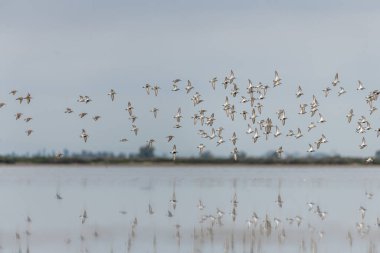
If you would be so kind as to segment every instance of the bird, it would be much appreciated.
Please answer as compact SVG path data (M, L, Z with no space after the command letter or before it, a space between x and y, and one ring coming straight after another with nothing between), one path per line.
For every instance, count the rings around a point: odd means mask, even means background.
M156 141L153 139L151 139L147 141L147 147L150 149L154 148L153 147L153 143Z
M185 88L187 95L194 87L192 85L191 81L189 79L187 82L187 86Z
M237 158L238 152L238 151L237 147L234 147L233 151L231 153L233 157L234 161L237 161L238 157Z
M234 144L232 145L236 145L236 142L238 138L237 139L236 132L233 132L233 134L231 138L230 137L230 141Z
M154 92L155 96L158 96L158 93L160 88L156 83L152 88L152 89Z
M345 89L342 87L340 87L340 90L338 92L338 96L340 96L346 93Z
M86 112L82 112L78 115L80 118L84 118L87 114Z
M319 113L319 115L320 119L319 119L318 123L323 123L327 122L325 118L323 117L321 113Z
M324 94L325 98L326 97L328 96L330 91L331 91L331 88L330 87L326 87L326 88L322 90Z
M20 119L23 114L20 112L19 112L15 114L16 120Z
M175 137L173 135L170 135L166 136L168 142L169 142Z
M26 122L30 122L33 118L31 117L27 117L23 120Z
M199 153L201 154L204 150L206 146L204 144L200 144L196 147L199 149Z
M65 113L68 113L69 114L74 112L71 108L67 107L65 111Z
M302 96L304 94L302 89L301 86L298 86L298 88L296 94L297 99L298 98Z
M55 156L56 159L60 159L64 156L61 152L57 152Z
M151 87L149 83L148 83L146 84L142 87L142 88L146 90L147 95L150 95L150 89Z
M309 145L309 149L306 151L310 153L315 152L315 151L314 147L310 144Z
M9 92L9 94L14 95L16 95L17 91L18 90L13 90Z
M132 125L132 127L131 131L134 132L135 135L137 136L139 128L135 125Z
M363 149L367 147L367 145L365 137L362 137L362 141L360 145L359 144L360 149Z
M309 131L314 128L318 126L313 123L315 122L311 122L308 127L308 131Z
M85 129L82 129L82 134L81 132L80 138L82 138L86 144L88 137L88 135Z
M157 119L157 114L159 110L158 108L154 107L149 111L153 113L155 119L156 117Z
M281 77L280 79L279 75L277 71L275 71L275 77L273 81L273 87L276 87L280 85L281 83Z
M297 139L303 136L302 132L301 131L299 127L297 130L297 133L295 134L295 138L297 138Z
M351 110L349 112L346 116L348 123L350 123L352 119L352 118L354 115L353 109L349 109Z
M21 96L15 99L18 100L21 105L22 101L23 103L24 97L21 97Z
M215 87L218 80L217 77L212 78L209 82L212 86L213 90L215 90Z
M134 107L132 106L131 102L128 102L128 105L126 109L128 112L131 117L133 112Z
M365 88L360 80L358 80L358 85L357 90L360 91L365 89Z
M30 93L27 93L27 94L24 98L27 102L28 105L30 103L32 98Z
M96 116L93 116L93 120L96 121L97 121L102 117L98 115L94 115Z
M126 138L119 139L121 140L119 141L124 143L128 141L128 139L127 138Z
M172 151L170 153L172 154L172 158L174 162L176 159L177 154L177 150L176 145L173 145Z
M280 157L281 159L282 155L283 151L284 153L283 148L281 145L276 151L276 153L279 159Z
M28 137L29 136L33 133L33 130L31 129L29 129L25 131Z
M111 99L111 101L114 101L115 97L116 93L117 94L112 88L109 93L106 95L109 95Z
M0 103L0 108L4 107L6 104L7 103L1 102Z
M333 82L332 80L332 85L335 86L341 81L339 81L339 77L338 73L336 73Z

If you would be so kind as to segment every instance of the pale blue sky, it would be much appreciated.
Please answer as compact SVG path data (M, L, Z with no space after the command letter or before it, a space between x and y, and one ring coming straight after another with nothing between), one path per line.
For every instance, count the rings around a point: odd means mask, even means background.
M309 145L324 132L329 141L320 152L336 152L346 155L372 155L380 146L373 129L366 134L368 148L359 152L358 146L362 136L355 133L356 119L361 115L368 116L373 128L379 128L378 111L370 117L364 98L370 90L380 89L377 78L380 38L378 30L380 3L373 1L266 1L4 1L0 1L0 100L8 104L0 110L2 129L0 136L0 153L21 152L34 152L40 150L101 150L134 152L150 138L155 138L157 154L168 154L173 144L166 144L164 137L170 133L175 135L179 154L188 155L197 154L196 146L202 142L215 154L228 155L233 146L228 142L216 149L214 142L201 139L196 133L201 127L193 127L190 117L197 109L204 108L216 113L215 127L223 126L226 130L223 138L227 140L235 130L239 136L238 148L252 155L259 155L283 145L286 152L306 152ZM283 137L253 144L244 133L248 125L239 118L233 123L226 119L221 107L227 94L220 83L216 92L211 90L208 80L215 76L222 80L231 68L235 71L240 89L244 92L248 78L271 85L275 70L279 71L283 80L282 88L270 89L265 105L264 117L276 118L275 110L285 108L289 120L281 132L300 127L305 130L309 123L318 119L297 115L299 103L310 103L313 93L319 98L321 111L328 121L325 126L319 126L302 139L296 140ZM189 79L207 102L194 109L188 95L184 94L184 81L178 93L170 92L170 81L176 78ZM342 85L347 89L347 95L337 98L337 86L326 100L320 91L330 84L336 72L340 72ZM137 125L142 130L137 138L132 135L128 113L123 110L129 100L136 106ZM35 98L30 105L20 105L8 94L11 89L18 89L23 96L28 92ZM158 83L162 88L159 98L147 96L142 87L147 82ZM180 105L185 115L182 130L173 129L174 121L172 117ZM80 120L77 115L80 111L102 115L102 119L96 123L89 118ZM88 95L95 101L87 105L78 104L76 100L79 94ZM34 118L32 122L15 121L14 115L18 111ZM345 114L353 107L356 115L351 125L345 124ZM85 145L79 137L82 128L87 129L91 138ZM113 104L106 95L112 87L119 93ZM155 105L161 109L156 122L148 111ZM294 94L299 84L304 88L305 96L297 100ZM357 79L362 80L367 89L360 93L356 91ZM62 113L67 106L73 107L75 113L69 116ZM29 127L36 131L27 138L24 132ZM130 140L126 145L118 142L123 136ZM243 108L237 100L233 100L240 112Z

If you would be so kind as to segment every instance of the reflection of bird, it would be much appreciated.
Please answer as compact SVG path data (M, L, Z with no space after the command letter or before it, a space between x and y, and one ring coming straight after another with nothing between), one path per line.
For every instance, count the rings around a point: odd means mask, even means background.
M86 209L84 209L83 213L79 216L81 220L81 223L84 224L87 218L88 218Z
M56 195L56 199L58 200L62 200L63 199L59 192L57 192Z
M283 205L283 201L280 194L278 194L276 202L281 209Z

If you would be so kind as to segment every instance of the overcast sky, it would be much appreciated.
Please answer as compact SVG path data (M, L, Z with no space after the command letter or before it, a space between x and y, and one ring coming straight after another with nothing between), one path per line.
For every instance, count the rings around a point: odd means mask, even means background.
M0 1L0 101L8 104L0 110L1 125L0 140L0 153L32 153L43 149L60 151L65 148L76 152L84 149L133 153L149 139L155 138L156 153L169 155L172 145L176 143L179 155L197 155L197 144L204 143L213 154L229 155L234 146L228 141L234 131L239 135L237 147L251 155L261 155L282 145L286 153L306 154L307 147L324 133L330 141L318 152L365 156L373 155L380 147L374 128L380 128L379 111L369 116L369 108L363 99L371 90L380 89L378 78L378 60L380 56L379 9L380 3L375 1L248 1L55 1ZM272 135L267 142L263 138L255 145L245 133L248 124L238 115L234 123L226 118L221 106L230 89L225 90L219 81L215 92L207 81L215 76L222 80L232 68L235 72L241 94L230 101L236 105L238 113L250 106L239 104L240 96L244 95L248 77L256 84L260 82L270 85L261 118L271 117L276 125L280 125L275 112L284 108L289 119L285 126L281 127L282 135L275 139ZM216 115L215 128L222 126L226 129L223 135L226 143L216 148L216 140L211 141L200 138L196 131L203 129L209 132L209 127L194 126L190 117L201 108ZM297 114L300 102L310 104L313 93L319 99L321 112L328 122L307 133L308 124L319 119ZM336 86L329 97L323 97L322 89L330 85L336 72L340 73L341 85L348 93L338 98ZM184 87L188 78L206 102L193 108L190 95L185 94ZM125 110L129 100L134 106L140 133L136 138L131 131L131 123ZM364 135L355 133L356 121L362 114L368 118L373 128ZM34 98L29 105L19 103L8 92L16 88L23 97L29 91ZM147 96L142 86L147 82L161 85L159 97ZM288 129L303 129L305 136L297 140L285 136ZM174 129L174 116L180 106L184 116L181 129ZM279 88L271 88L275 69L280 73L283 83ZM32 122L16 121L14 115L17 111L33 118ZM179 92L171 92L171 79L182 78ZM75 102L79 95L88 95L94 100L86 105ZM353 107L355 115L352 124L346 123L346 114ZM84 143L79 137L82 127L89 133L88 143ZM362 136L366 136L369 146L363 150L358 149ZM149 111L154 105L161 110L156 121ZM106 95L112 87L118 93L114 102ZM297 99L294 94L299 84L306 95ZM356 90L358 79L363 82L366 89L360 92ZM165 138L170 133L177 137L169 145ZM65 107L73 107L74 113L70 115L64 113ZM97 123L90 118L97 114L103 116ZM89 116L79 120L79 112L87 112ZM26 137L25 129L34 129L33 135ZM127 138L129 143L119 143L120 138Z

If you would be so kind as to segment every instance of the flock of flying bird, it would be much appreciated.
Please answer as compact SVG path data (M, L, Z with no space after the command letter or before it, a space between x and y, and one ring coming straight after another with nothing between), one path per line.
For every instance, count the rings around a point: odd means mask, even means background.
M249 80L244 93L236 83L236 77L232 69L229 74L225 76L221 83L225 90L230 89L230 94L234 99L240 94L240 104L248 104L247 108L239 112L237 110L235 104L231 102L231 97L226 96L222 108L227 118L234 122L238 112L247 124L247 129L244 133L252 139L252 143L256 143L263 135L267 141L270 136L276 138L282 135L281 125L284 128L288 119L287 114L284 109L277 110L277 118L278 122L276 125L274 118L263 115L264 102L271 87L260 82L256 84ZM219 146L227 141L223 134L224 127L213 128L216 120L216 113L207 114L207 109L201 108L204 101L201 94L196 91L190 80L188 80L184 88L186 94L190 94L193 106L201 109L191 117L195 125L199 124L210 128L209 130L199 129L198 134L203 138L210 141L216 139L216 146ZM316 115L317 119L313 120L307 127L308 132L327 121L319 109L319 103L317 96L313 95L310 104L299 102L299 115L304 115L310 113L312 119ZM367 147L367 141L363 134L372 129L370 122L364 115L357 119L356 132L363 135L359 148L363 149ZM138 136L139 128L136 123L138 118L135 113L135 108L130 100L125 109L128 112L131 123L131 132ZM374 103L378 98L380 90L372 90L366 97L366 102L369 107L370 115L372 115L377 109ZM310 153L314 152L329 140L323 133L320 137L305 150ZM232 135L228 140L233 144L231 154L234 160L237 160L239 152L237 146L238 139L236 131ZM142 87L146 92L147 95L153 94L158 97L161 90L160 86L147 83ZM334 87L340 84L338 72L329 86L321 90L326 98L332 92ZM181 122L184 117L182 113L181 106L173 116L174 122L174 129L178 129L182 127ZM301 126L294 130L290 128L286 134L286 137L293 137L297 139L305 136ZM171 92L177 92L181 90L182 79L173 79ZM15 99L21 104L24 100L28 105L32 101L31 93L27 93L27 96L19 96ZM273 82L273 88L281 86L283 82L279 74L276 70ZM93 102L89 96L80 95L76 102L86 104ZM89 133L84 127L80 134L80 138L86 143L89 138ZM209 82L214 91L217 87L219 81L217 77L213 77ZM117 98L117 93L113 88L107 94L112 102ZM354 111L352 108L346 114L347 122L350 124L354 116ZM295 93L296 98L301 98L304 94L302 87L299 85ZM176 144L174 144L170 153L175 161L178 153ZM158 118L159 108L155 107L149 109L155 119ZM278 157L281 158L284 152L283 146L279 146L275 151ZM146 141L146 145L151 148L157 140L152 138ZM200 143L197 148L201 154L206 148L206 144ZM358 81L357 91L363 91L365 88L362 82ZM344 87L340 86L338 96L343 96L346 92ZM172 142L175 138L175 134L169 134L167 137L167 142ZM71 115L75 111L68 106L64 112ZM17 120L24 116L21 112L17 112L14 117ZM81 112L77 115L81 118L87 117L88 113ZM97 121L102 117L99 115L93 115L92 120ZM25 122L31 121L33 117L25 116L24 118ZM25 131L28 136L34 132L31 128ZM128 142L128 138L122 137L119 142ZM380 128L375 129L378 138L380 134ZM58 151L57 158L61 158L64 155ZM366 161L369 163L373 162L373 158L369 157ZM13 90L9 93L16 96L17 90ZM0 103L0 108L4 107L6 103Z
M244 93L235 81L236 77L232 69L221 83L225 90L229 89L231 97L226 95L222 108L227 118L233 122L239 113L247 125L246 135L255 143L262 139L276 138L282 135L281 128L285 126L288 120L287 114L284 109L278 109L276 118L263 115L264 102L270 89L274 89L282 85L282 80L276 70L272 87L261 83L255 84L249 79ZM278 217L271 218L268 214L261 218L254 212L246 221L246 225L249 232L248 236L254 241L261 236L270 237L273 231L277 231L279 243L283 243L287 237L284 222L301 227L305 220L299 215L289 217L284 220ZM204 101L201 94L196 91L190 80L183 89L190 95L193 106L200 109L191 118L194 124L210 129L199 129L198 133L204 140L215 141L216 146L222 145L227 141L223 134L224 127L213 128L216 120L216 113L209 113L201 106ZM205 205L200 199L197 206L201 214L199 222L202 227L198 230L194 228L193 239L198 240L213 239L214 233L217 226L222 226L225 219L225 212L217 207L214 213L204 214ZM317 96L313 95L310 104L299 103L299 115L309 114L316 119L307 126L307 133L321 124L325 124L327 120L320 111L320 105ZM366 117L362 116L356 120L356 133L363 135L362 141L358 146L359 150L368 147L364 134L372 129L371 124ZM359 209L361 219L356 225L357 232L362 237L367 236L372 228L365 221L366 209L362 205ZM129 101L125 109L128 113L131 124L131 132L135 135L139 135L139 128L136 123L138 118L135 113L133 102ZM323 222L329 213L313 202L307 202L307 209ZM368 92L366 99L371 116L377 109L375 104L380 93L379 89ZM328 142L326 135L322 134L314 143L310 143L306 151L312 153ZM169 219L174 217L178 202L175 189L169 201L170 206L166 215ZM173 128L178 129L182 127L184 117L180 106L173 114ZM234 160L238 160L239 152L237 147L238 139L238 133L234 132L228 140L233 146L231 153ZM18 96L16 89L9 92L19 104L24 103L28 104L32 102L32 97L29 92L24 96ZM131 231L128 243L128 253L133 245L139 218L135 217L131 224ZM161 88L157 85L144 84L143 88L147 95L159 96ZM230 214L232 222L236 222L238 203L236 192L231 201L231 209ZM340 82L337 73L329 86L323 89L323 94L326 98ZM287 132L286 137L298 139L305 135L300 127L295 130L291 129ZM231 100L239 95L241 98L239 102L246 105L247 109L239 112L235 104ZM182 88L180 79L174 79L172 83L172 92L179 92ZM22 119L26 122L30 122L33 118L18 111L15 115L16 120ZM76 102L84 104L92 103L90 96L80 95ZM89 141L90 135L84 127L79 135L85 144ZM79 216L81 224L85 224L89 218L87 210L83 209ZM214 91L221 82L216 77L208 81ZM117 92L112 88L107 94L112 103L117 98ZM175 235L178 245L181 241L181 226L177 224ZM284 205L283 198L279 192L275 202L281 210ZM354 117L354 110L350 109L346 115L347 122L351 124ZM171 151L172 159L176 160L178 152L176 144L173 144ZM304 95L302 87L298 86L294 96L298 99ZM317 241L313 238L310 243L311 252L316 252ZM276 149L276 154L280 159L283 155L285 149L281 146ZM159 116L159 108L153 107L150 111L155 119ZM148 215L154 215L155 211L153 205L148 203ZM171 134L165 137L168 143L175 141L175 134ZM148 147L152 148L156 140L151 138L145 142ZM197 147L202 154L206 148L206 144L200 143ZM344 95L347 91L341 86L337 92L338 96ZM361 81L358 81L357 91L359 92L365 89ZM70 106L65 109L64 114L73 114L74 110ZM352 245L353 235L349 231L347 235L348 243ZM59 202L64 198L58 191L55 196ZM232 249L231 241L226 241L225 249ZM81 112L77 115L81 118L88 117L86 112ZM310 223L307 227L313 234L316 230ZM95 121L100 120L102 115L96 115L91 118ZM32 134L33 130L29 128L25 131L28 137ZM324 235L324 231L319 231L318 235L321 240ZM372 199L373 194L366 192L367 199ZM300 247L304 253L305 243L303 240ZM62 158L64 154L60 153L56 154L57 159ZM128 138L120 138L120 142L128 142ZM378 218L375 225L380 228L380 219ZM374 161L370 156L366 161L370 163ZM380 128L374 130L379 137ZM5 107L6 103L0 103L0 108ZM17 232L16 239L20 240L21 236ZM120 214L125 215L127 211L120 211ZM28 223L31 223L31 218L27 217ZM96 230L93 235L99 236ZM152 244L156 245L156 238ZM70 239L65 242L70 244Z

